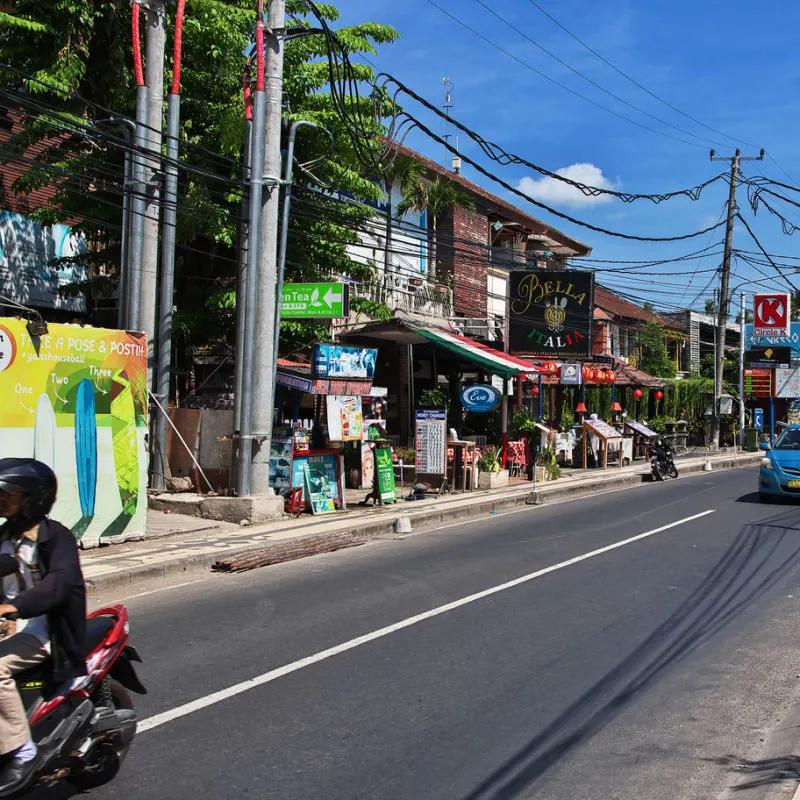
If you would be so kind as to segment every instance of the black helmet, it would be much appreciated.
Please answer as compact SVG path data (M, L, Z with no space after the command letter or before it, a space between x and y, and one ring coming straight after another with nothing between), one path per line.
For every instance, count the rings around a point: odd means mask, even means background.
M32 523L39 522L45 518L55 502L57 489L57 480L55 474L46 464L31 458L0 458L0 489L10 493L22 492L25 496L20 508L20 514Z

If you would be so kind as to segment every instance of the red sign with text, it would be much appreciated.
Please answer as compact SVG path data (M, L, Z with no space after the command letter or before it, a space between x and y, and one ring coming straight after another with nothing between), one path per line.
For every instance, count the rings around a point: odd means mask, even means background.
M791 301L790 295L785 293L772 293L768 294L755 294L754 299L754 336L786 336L790 333Z

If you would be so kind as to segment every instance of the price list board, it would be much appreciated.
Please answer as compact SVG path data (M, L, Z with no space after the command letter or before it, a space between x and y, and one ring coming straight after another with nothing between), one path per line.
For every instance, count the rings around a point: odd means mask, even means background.
M773 370L766 368L753 368L744 370L744 388L745 396L749 398L768 398L773 396L774 389L773 376Z
M447 426L445 410L416 410L416 468L417 474L446 475Z

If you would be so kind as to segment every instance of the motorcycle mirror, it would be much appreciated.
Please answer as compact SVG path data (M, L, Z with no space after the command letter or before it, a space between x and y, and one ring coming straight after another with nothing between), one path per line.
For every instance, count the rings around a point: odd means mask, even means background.
M19 563L16 557L10 554L2 554L0 557L0 577L3 577L15 574L19 571Z

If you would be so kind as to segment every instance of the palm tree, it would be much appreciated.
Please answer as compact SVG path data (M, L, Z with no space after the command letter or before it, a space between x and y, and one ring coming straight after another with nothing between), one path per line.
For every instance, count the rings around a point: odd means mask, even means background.
M425 171L424 164L408 156L399 155L388 166L381 171L379 178L379 182L387 197L387 207L384 254L384 273L387 279L387 288L389 279L392 241L392 223L393 209L392 190L394 186L399 186L401 194L405 197L415 191L420 184Z
M472 210L476 207L473 199L466 193L458 189L450 182L437 176L431 184L419 183L411 188L398 205L396 211L398 217L412 210L419 212L427 210L430 217L433 234L432 238L431 257L429 264L429 278L435 281L437 273L437 230L438 222L443 216L457 206L467 210Z

